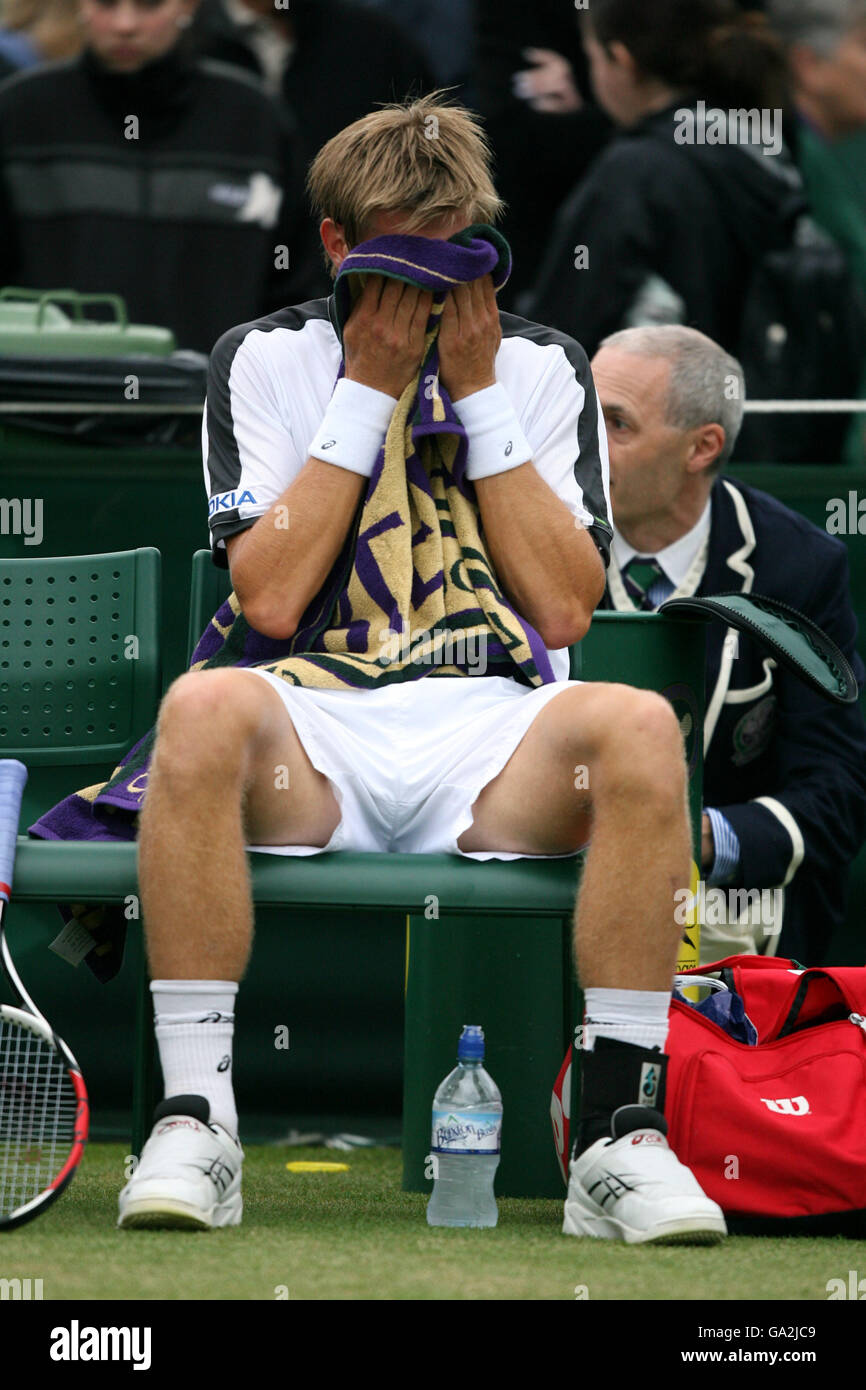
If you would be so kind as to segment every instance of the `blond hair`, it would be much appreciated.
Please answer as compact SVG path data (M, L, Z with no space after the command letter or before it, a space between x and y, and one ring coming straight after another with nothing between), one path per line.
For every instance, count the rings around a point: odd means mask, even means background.
M493 222L505 207L495 191L490 174L490 146L478 119L464 107L446 102L442 90L414 100L387 104L347 126L322 147L311 164L307 179L308 194L318 221L328 217L341 226L350 247L361 242L375 213L398 210L407 213L402 231L416 234L437 218L466 211L467 222Z

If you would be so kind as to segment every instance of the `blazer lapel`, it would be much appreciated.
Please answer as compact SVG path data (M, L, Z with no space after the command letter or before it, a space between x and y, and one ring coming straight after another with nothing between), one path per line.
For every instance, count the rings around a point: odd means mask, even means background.
M750 562L756 543L755 533L743 494L736 485L726 478L718 478L713 488L708 562L698 592L707 595L724 592L751 592L754 579L754 570ZM720 648L714 643L708 647L707 691L713 690L707 704L704 725L704 752L706 756L730 683L737 639L736 630L728 626Z

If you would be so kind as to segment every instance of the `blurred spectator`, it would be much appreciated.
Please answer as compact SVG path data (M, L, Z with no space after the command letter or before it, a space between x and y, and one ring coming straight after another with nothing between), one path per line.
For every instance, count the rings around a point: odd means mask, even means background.
M862 685L865 668L855 648L857 625L851 601L846 546L765 493L723 477L743 415L743 391L730 392L731 379L742 379L740 364L703 335L682 326L656 326L620 332L605 340L591 363L608 434L614 535L603 607L626 612L655 610L669 598L745 591L780 599L819 624L842 647ZM745 633L732 646L721 623L707 626L707 658L702 875L709 884L756 891L747 912L741 912L742 896L702 926L701 959L706 962L739 952L791 955L811 965L824 960L834 928L844 921L849 868L866 834L866 727L859 705L835 706L773 660Z
M46 61L52 61L76 57L82 48L83 38L79 20L77 0L5 0L0 6L0 76Z
M86 47L79 60L21 73L0 85L0 284L121 293L131 318L172 327L181 347L207 351L226 328L311 296L295 269L294 254L302 208L302 169L298 141L287 116L248 78L199 61L184 38L195 0L80 0Z
M203 0L193 26L193 38L204 55L260 75L271 94L278 96L296 117L305 166L331 137L379 104L432 90L435 81L419 44L388 17L343 0L297 0L275 7L275 0ZM308 216L305 220L300 264L305 280L315 284L317 296L330 293L331 283L323 259L317 224Z
M795 157L800 168L816 220L845 248L853 273L866 294L866 0L770 0L769 16L787 51L797 118L793 140ZM854 424L847 451L848 456L861 462L866 458L866 421L862 416ZM866 380L860 394L866 395Z
M762 16L742 11L729 0L594 0L580 18L596 99L622 129L561 208L550 247L533 290L521 304L522 311L577 338L591 354L605 334L642 322L686 322L704 331L729 350L736 350L749 277L759 257L788 243L791 199L801 188L800 178L781 145L781 118L785 89L784 57ZM753 112L746 134L727 113Z
M529 288L538 273L540 252L548 240L557 207L611 136L612 124L591 98L588 74L572 0L538 0L529 8L520 0L476 0L478 109L484 117L495 158L497 187L508 208L501 228L512 246L514 261L510 282L498 296L502 307L512 307L519 293Z

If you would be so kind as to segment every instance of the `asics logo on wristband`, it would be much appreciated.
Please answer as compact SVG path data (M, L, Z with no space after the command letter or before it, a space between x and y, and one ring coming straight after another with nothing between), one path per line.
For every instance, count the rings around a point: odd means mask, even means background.
M334 446L338 442L334 439L330 439L323 442L319 447L323 450L328 449Z
M510 455L512 451L513 447L512 441L509 441L504 451L506 457Z

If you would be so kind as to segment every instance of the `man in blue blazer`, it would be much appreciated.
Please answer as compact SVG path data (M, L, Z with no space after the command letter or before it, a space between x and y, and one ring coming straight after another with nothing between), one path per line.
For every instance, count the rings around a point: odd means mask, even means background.
M591 363L607 426L615 533L603 607L624 611L653 610L668 598L736 591L776 597L808 616L833 638L851 662L860 683L865 668L855 648L857 626L850 597L846 546L770 496L723 476L742 420L744 389L741 366L705 335L684 326L627 329L605 339ZM702 870L706 884L700 952L704 962L738 950L788 955L813 965L823 960L834 929L844 918L849 868L866 835L866 727L860 707L832 705L778 665L752 639L714 622L708 625Z

